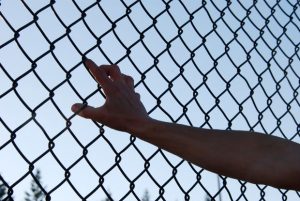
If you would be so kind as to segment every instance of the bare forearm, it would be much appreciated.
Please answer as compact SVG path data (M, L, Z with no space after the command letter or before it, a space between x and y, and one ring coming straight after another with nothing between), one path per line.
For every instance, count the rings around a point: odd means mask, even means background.
M143 126L138 129L132 130L132 134L159 147L171 152L193 163L211 171L227 176L255 183L260 183L280 188L284 188L300 190L300 145L280 138L256 133L251 133L243 131L233 131L211 130L190 127L182 125L168 123L154 120L150 120L142 124Z
M180 125L162 122L149 118L146 109L140 100L140 96L134 90L134 82L131 77L121 73L119 67L115 65L103 65L99 68L92 60L86 60L85 64L88 69L101 86L106 96L106 102L101 106L96 108L91 106L80 104L73 104L72 111L81 116L101 123L111 128L131 133L136 136L157 146L173 153L191 162L209 170L223 175L256 183L261 183L281 188L300 190L300 145L289 141L274 137L257 133L253 133L238 131L207 130Z

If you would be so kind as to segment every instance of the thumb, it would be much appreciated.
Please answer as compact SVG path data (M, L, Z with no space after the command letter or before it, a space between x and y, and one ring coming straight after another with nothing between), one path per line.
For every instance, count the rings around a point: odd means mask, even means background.
M97 109L91 106L86 105L78 103L77 103L73 105L72 104L71 110L75 113L82 117L90 119L94 119L96 115L97 111L95 110Z

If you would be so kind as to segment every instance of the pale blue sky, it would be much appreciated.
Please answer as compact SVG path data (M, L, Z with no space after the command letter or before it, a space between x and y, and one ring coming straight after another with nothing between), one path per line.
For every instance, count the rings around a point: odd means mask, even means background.
M132 75L137 84L136 88L147 110L151 112L151 117L170 122L172 121L197 127L227 129L229 119L232 124L231 129L254 130L282 137L283 132L290 140L298 131L298 136L292 139L299 143L299 96L294 94L299 93L300 61L295 45L299 45L299 8L293 13L292 5L298 1L283 1L276 5L276 1L268 1L269 7L263 0L250 9L249 18L244 20L245 24L240 30L241 23L252 4L250 1L242 1L244 8L239 3L233 2L228 9L223 1L215 2L215 6L209 0L204 8L199 1L185 1L186 9L191 13L200 8L191 23L184 25L190 17L178 0L171 1L169 11L179 27L183 26L181 38L176 37L179 30L166 11L158 17L156 27L164 39L153 28L147 29L154 22L143 9L144 6L153 18L167 7L161 0L136 2L132 7L130 14L118 21L114 30L103 37L99 46L88 52L87 56L99 64L118 62L123 73ZM49 149L45 131L50 139L62 132L54 141L55 145L53 151L65 168L69 168L82 154L82 146L86 146L98 135L99 129L93 122L77 117L71 119L71 131L81 144L81 147L66 128L66 120L73 115L70 109L72 104L86 98L97 89L97 85L81 63L81 56L71 43L74 43L82 54L97 44L95 37L100 37L111 29L111 24L102 12L100 6L111 20L115 21L127 12L121 1L103 0L100 4L86 9L95 2L91 0L76 0L79 8L87 11L84 20L72 25L82 15L70 0L56 1L55 5L37 13L38 21L24 29L20 28L32 21L33 17L20 0L2 0L1 12L15 30L21 29L17 41L28 54L28 59L19 49L16 41L3 45L13 38L14 33L0 17L0 62L12 79L18 79L17 90L2 95L12 87L12 82L0 68L0 118L17 137L14 142L30 162ZM181 159L163 150L150 160L150 166L148 170L159 185L164 185L164 200L184 200L184 194L175 182L177 180L186 192L196 183L196 175L189 163L183 162L177 169L176 180L167 181L172 177L172 168L163 157L162 152L175 167ZM12 143L3 146L10 138L10 132L0 121L0 172L10 185L28 172L28 165L18 153ZM87 158L99 173L103 174L114 165L116 155L104 138L102 136L88 148ZM71 169L70 181L83 197L90 193L98 184L99 178L84 159ZM43 183L49 192L64 180L64 171L49 152L34 165L42 170ZM134 180L144 169L144 161L134 147L130 146L121 156L120 166L130 180ZM112 171L105 176L104 186L112 193L115 200L123 198L129 190L130 183L116 166ZM159 197L159 188L146 172L136 182L134 191L139 198L147 188L153 200ZM110 141L118 153L130 143L130 135L105 128L104 137ZM241 194L241 182L231 179L226 179L226 188L221 191L223 200L237 200ZM52 200L80 200L68 182L64 182L61 186L51 194ZM201 174L201 183L213 197L218 190L217 175L205 170ZM146 159L157 151L157 147L137 139L134 143ZM30 174L13 188L16 200L21 200L31 181ZM247 183L244 200L257 200L261 198L261 187ZM36 110L36 121L43 127L44 131L32 120L22 128L16 129L30 118L31 114L16 96L16 91L30 108ZM279 190L268 187L264 191L266 200L282 200L282 195ZM191 200L203 200L206 193L198 183L189 194ZM34 13L50 2L45 0L27 0L26 3ZM104 99L99 92L88 99L88 103L95 106L103 104ZM101 200L105 197L103 191L100 189L87 199L91 201ZM204 45L198 46L203 42L196 31L205 36L214 28L211 20L216 21L216 32L209 34ZM157 102L144 86L149 88L155 96L160 98L162 108L167 111L170 117L157 107ZM114 33L122 40L125 46L130 47L134 44L128 57L124 57L126 51L115 37ZM228 54L223 56L225 49L224 43L229 43L234 37L235 30L238 35L237 40L230 43ZM141 35L130 25L129 17L140 32L144 32L144 39L136 44ZM286 193L288 200L294 200L300 197L294 192L290 191ZM55 49L40 59L39 56L49 51L50 42L55 44ZM262 27L264 32L263 37L257 40L256 50L252 50L254 46L253 42L259 37ZM173 88L161 97L171 80ZM186 117L180 118L183 113L182 105L187 105ZM32 61L36 61L37 66L34 72L30 70ZM240 74L230 81L237 71L233 63L240 68ZM67 70L72 72L69 82L65 82ZM171 41L171 47L165 52L166 44L164 40ZM65 27L71 26L69 35L61 38L66 32ZM182 75L175 79L182 65L184 69ZM146 73L144 83L140 83L141 73ZM256 87L259 73L262 78L261 85ZM271 9L275 5L275 17L270 17ZM205 124L205 115L209 111L209 124ZM261 15L269 19L268 27L263 28L266 22ZM214 63L211 57L218 61L216 69L212 70ZM223 93L229 80L230 84L229 92ZM279 92L274 95L277 81L280 86ZM271 96L272 102L268 109L267 96ZM70 84L79 92L81 98L74 93ZM254 88L252 98L248 98L250 91L249 87ZM193 89L198 92L197 97L190 102L193 97ZM53 99L49 99L49 90L54 91ZM226 14L220 19L220 13L216 6ZM153 69L154 57L158 57L158 62ZM243 102L243 111L239 114L239 105ZM132 193L124 200L134 200ZM89 32L84 23L88 24L94 35ZM286 115L287 107L290 102L291 110ZM39 81L35 74L42 79L46 87ZM133 1L123 1L128 7ZM55 16L53 10L60 16L61 22ZM259 121L259 112L263 112L263 118ZM41 34L39 28L43 30L48 39ZM190 51L194 51L195 55L192 61ZM265 73L268 60L271 66ZM276 118L282 119L279 128ZM276 49L276 55L272 56L272 48ZM31 71L25 76L18 80L26 71ZM180 103L172 97L172 93L176 95ZM219 107L214 107L219 96ZM163 73L168 82L160 75L159 70ZM293 16L292 23L286 13ZM201 167L192 166L199 172ZM56 106L60 109L64 116L57 111ZM289 56L293 59L289 67ZM144 46L151 50L151 56ZM131 61L138 67L140 72L135 68ZM44 100L48 100L44 105L40 105ZM203 82L205 73L208 79ZM286 67L287 77L283 75ZM283 26L287 31L283 34ZM247 53L251 58L247 61Z

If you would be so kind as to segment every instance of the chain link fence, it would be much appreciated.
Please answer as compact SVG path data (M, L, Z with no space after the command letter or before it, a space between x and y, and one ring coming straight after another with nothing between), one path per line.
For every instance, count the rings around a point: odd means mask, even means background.
M70 106L77 101L92 105L99 105L104 102L104 95L82 64L82 59L87 56L99 64L117 63L125 74L130 74L135 80L135 87L151 116L165 121L206 128L253 130L299 142L300 125L299 121L300 107L299 89L300 85L300 57L299 52L300 4L299 0L205 1L157 0L153 1L129 0L72 0L64 1L2 0L0 10L0 109L0 181L7 189L7 198L21 199L30 181L35 178L34 171L40 168L43 180L37 183L44 193L46 200L100 200L106 197L112 200L141 200L144 190L148 190L151 200L210 200L300 200L299 192L283 190L261 185L256 185L214 174L127 134L116 132L95 122L80 119L70 111Z

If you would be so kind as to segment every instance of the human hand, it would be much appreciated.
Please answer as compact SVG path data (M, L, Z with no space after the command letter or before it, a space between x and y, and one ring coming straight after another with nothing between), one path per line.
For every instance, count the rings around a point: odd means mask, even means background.
M141 122L147 121L150 117L148 115L144 106L140 100L140 95L134 91L134 81L132 77L125 75L121 73L119 67L116 65L102 65L99 67L91 60L87 59L85 63L86 66L92 74L97 82L99 83L103 90L106 96L106 101L102 106L95 108L94 107L77 103L72 106L71 110L79 115L79 116L96 121L114 129L127 132L132 132L135 126L139 126Z

